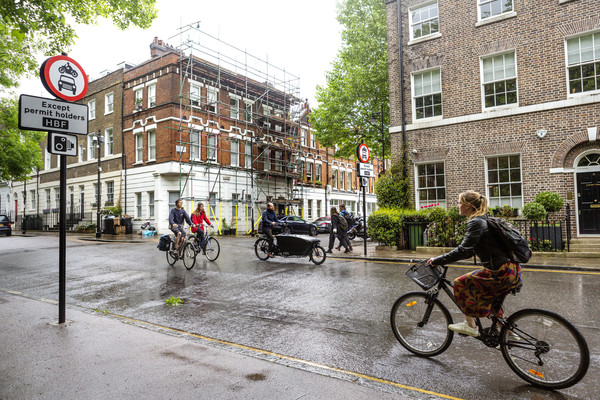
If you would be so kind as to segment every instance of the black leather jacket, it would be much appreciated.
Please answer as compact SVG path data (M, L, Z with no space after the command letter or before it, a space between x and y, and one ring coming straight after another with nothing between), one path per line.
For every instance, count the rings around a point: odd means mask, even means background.
M475 254L481 261L484 267L490 269L495 270L499 269L502 265L510 260L500 248L498 241L488 227L487 216L477 216L468 221L466 234L460 245L451 251L433 259L433 265L443 265L463 259L471 257Z

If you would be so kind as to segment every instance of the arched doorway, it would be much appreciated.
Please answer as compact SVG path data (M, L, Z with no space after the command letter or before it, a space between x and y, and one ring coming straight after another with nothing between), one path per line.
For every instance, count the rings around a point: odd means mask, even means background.
M578 230L579 234L588 235L600 235L600 151L596 149L585 152L578 156L575 161L575 177L577 193L578 225Z

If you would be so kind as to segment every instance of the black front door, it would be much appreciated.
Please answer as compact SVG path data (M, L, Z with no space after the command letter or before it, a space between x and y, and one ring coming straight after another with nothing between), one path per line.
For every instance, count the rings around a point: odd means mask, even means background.
M595 172L577 173L577 181L579 220L579 234L600 234L600 171Z

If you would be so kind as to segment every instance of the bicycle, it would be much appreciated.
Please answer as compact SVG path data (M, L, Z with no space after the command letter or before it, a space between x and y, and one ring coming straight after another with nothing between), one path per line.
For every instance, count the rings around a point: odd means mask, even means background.
M268 260L270 253L274 256L291 257L304 257L308 256L311 261L316 265L323 264L326 259L325 249L320 244L320 240L312 237L297 235L282 234L276 236L276 241L270 247L269 240L266 235L261 235L254 244L256 257L263 261Z
M589 348L585 339L575 326L559 314L546 310L530 308L517 311L507 318L491 313L488 317L492 322L490 327L484 328L479 318L475 319L480 336L474 337L493 349L499 347L508 366L521 378L533 385L546 389L559 389L571 387L580 381L585 375L588 369L590 360ZM410 292L398 297L391 310L391 325L395 336L402 346L418 356L429 357L439 355L449 348L455 333L447 328L453 322L449 310L437 299L441 291L445 292L456 305L451 283L446 277L448 266L431 267L425 261L413 265L405 274L426 292ZM500 310L507 294L515 294L520 290L516 288L498 298L491 310Z
M194 258L189 267L185 265L188 270L192 269L195 264L195 260L197 255L201 252L205 255L208 260L212 262L216 260L220 254L220 245L217 239L211 236L210 235L210 230L209 226L204 234L204 237L201 242L196 234L190 235L188 242L185 246L191 248L184 251L184 255L187 254L190 249L194 254L193 258Z
M195 256L194 251L188 248L189 243L184 235L182 239L182 242L177 250L178 251L174 250L175 238L177 237L174 235L169 237L171 240L170 249L165 252L168 264L172 266L180 259L182 259L184 265L188 270L194 267L195 261Z

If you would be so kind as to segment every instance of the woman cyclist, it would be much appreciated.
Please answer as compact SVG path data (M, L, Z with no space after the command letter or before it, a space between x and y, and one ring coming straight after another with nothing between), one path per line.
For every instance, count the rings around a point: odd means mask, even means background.
M212 225L205 212L203 204L199 203L196 208L193 212L191 217L192 221L197 227L192 227L192 232L197 234L199 245L204 239L204 227L203 222L210 226Z
M461 309L466 317L466 321L447 326L450 330L471 336L480 336L473 317L486 317L491 311L501 317L502 310L492 310L492 304L495 299L505 294L513 288L522 285L521 266L510 259L502 250L495 236L488 228L487 217L488 208L486 198L475 191L465 191L459 195L459 214L468 217L467 229L464 239L458 247L448 253L428 260L428 264L432 266L446 264L477 255L483 264L482 268L459 277L454 282L454 295Z

